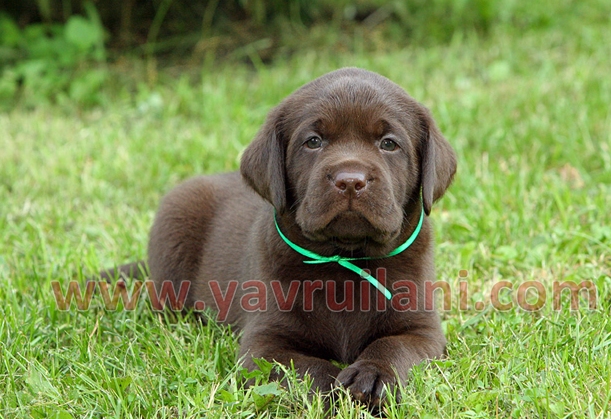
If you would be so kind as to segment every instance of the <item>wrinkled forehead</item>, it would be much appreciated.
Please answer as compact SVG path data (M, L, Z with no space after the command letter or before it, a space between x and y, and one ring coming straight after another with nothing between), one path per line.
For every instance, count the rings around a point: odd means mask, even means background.
M400 89L350 78L335 81L315 91L305 95L303 103L297 113L295 129L307 127L328 135L334 136L351 131L369 134L375 136L380 136L392 131L404 131L408 134L414 133L418 131L416 115L410 105L411 98Z

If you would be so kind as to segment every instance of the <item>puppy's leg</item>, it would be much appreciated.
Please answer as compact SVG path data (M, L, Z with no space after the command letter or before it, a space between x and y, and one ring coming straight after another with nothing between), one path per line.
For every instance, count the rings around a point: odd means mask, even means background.
M240 357L244 359L243 364L248 370L255 370L258 366L253 362L253 358L262 358L270 362L275 361L287 366L293 364L299 375L303 377L307 374L312 378L312 390L318 389L323 392L329 392L333 387L337 377L341 370L329 361L321 358L304 354L303 352L294 347L295 342L289 338L284 338L276 336L263 335L253 336L245 333L241 343ZM283 376L280 372L272 371L270 378L272 380L282 380Z
M415 365L427 360L441 357L445 349L445 339L442 332L438 329L419 329L406 334L383 337L371 343L362 353L355 362L344 369L337 377L337 384L347 387L354 398L370 405L377 405L383 400L384 396L383 392L384 386L394 387L398 381L402 382L406 380L410 369Z

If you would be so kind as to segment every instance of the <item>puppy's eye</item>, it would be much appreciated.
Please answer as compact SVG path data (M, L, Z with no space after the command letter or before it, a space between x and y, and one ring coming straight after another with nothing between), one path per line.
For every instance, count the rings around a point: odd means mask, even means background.
M395 151L398 147L397 143L391 139L385 138L380 143L380 149L384 150L385 151Z
M316 136L311 136L313 137L309 137L305 144L309 149L317 149L322 147L322 140L320 137Z

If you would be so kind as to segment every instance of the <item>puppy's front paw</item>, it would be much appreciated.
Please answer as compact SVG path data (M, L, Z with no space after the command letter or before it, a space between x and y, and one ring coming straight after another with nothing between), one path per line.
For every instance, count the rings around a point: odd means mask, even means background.
M376 405L380 403L384 396L384 385L393 386L396 384L396 377L389 366L381 365L374 361L366 360L360 360L350 365L340 372L336 380L336 384L348 388L350 392L355 399L370 405Z

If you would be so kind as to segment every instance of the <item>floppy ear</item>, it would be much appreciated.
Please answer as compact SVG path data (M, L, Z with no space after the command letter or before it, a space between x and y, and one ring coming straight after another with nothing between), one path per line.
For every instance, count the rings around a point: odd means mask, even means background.
M283 212L286 206L285 167L285 149L279 128L280 122L280 113L277 107L270 112L264 124L260 129L252 143L245 150L241 160L240 170L243 178L250 187L261 196L272 204L279 213Z
M429 216L433 202L441 198L451 183L457 167L456 157L454 151L448 142L443 136L436 125L428 109L424 109L424 113L421 117L421 123L423 131L422 140L421 169L422 195L424 211Z

